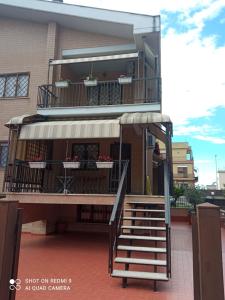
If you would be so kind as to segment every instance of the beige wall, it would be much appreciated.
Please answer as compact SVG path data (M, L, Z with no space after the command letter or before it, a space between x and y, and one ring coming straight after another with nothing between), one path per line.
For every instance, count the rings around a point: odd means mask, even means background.
M131 144L131 179L132 193L142 194L143 190L143 167L142 160L143 162L142 145L142 131L138 131L132 128L125 128L123 132L123 142L126 143ZM76 140L68 140L68 155L71 156L72 143L99 143L100 146L99 153L103 155L110 155L110 145L115 142L119 142L119 139L93 139L85 140L80 139ZM66 155L66 141L62 140L54 140L53 150L54 148L53 160L61 160L65 159ZM104 172L105 170L100 171Z
M184 183L189 185L190 186L194 186L195 182L194 167L194 160L192 159L187 159L187 154L191 152L191 148L187 142L174 142L176 143L172 143L172 149L173 167L174 185L179 185ZM187 169L187 177L183 177L179 174L178 173L178 167L184 167L184 165ZM160 149L165 152L165 145L162 143L160 143Z
M45 82L47 77L46 52L47 30L47 25L27 22L23 21L0 18L0 39L1 43L0 52L0 74L27 72L30 72L30 80L29 93L28 97L18 98L0 99L0 141L8 141L8 129L3 125L12 117L28 113L36 113L37 91L37 86ZM0 169L0 188L1 190L3 179L4 169Z
M220 171L218 172L219 176L219 189L225 189L225 171Z
M58 57L61 57L61 51L64 50L80 48L88 48L106 46L125 44L131 43L133 41L129 40L110 36L91 33L81 31L77 31L69 28L61 27L59 31L59 40Z
M30 73L30 84L28 97L11 99L0 99L0 140L7 140L8 136L8 129L4 125L10 118L27 113L36 113L37 89L38 85L46 82L47 76L46 53L47 29L47 25L33 23L22 21L12 20L1 18L0 21L0 38L1 42L0 53L0 74L28 72Z

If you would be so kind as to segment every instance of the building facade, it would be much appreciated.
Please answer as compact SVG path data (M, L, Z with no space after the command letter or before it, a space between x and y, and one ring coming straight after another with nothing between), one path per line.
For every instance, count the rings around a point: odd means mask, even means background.
M172 155L173 177L173 182L175 186L182 187L193 187L198 180L197 172L195 168L194 167L194 160L191 147L187 142L173 142L172 145ZM165 146L164 144L160 142L159 144L160 152L163 156L165 152Z
M124 287L128 278L139 278L153 280L155 290L157 280L168 281L171 275L170 258L170 201L169 194L172 188L172 149L171 145L172 125L169 116L161 114L161 64L160 41L160 17L134 14L66 4L60 1L27 0L21 1L0 0L0 132L1 184L7 200L16 200L23 209L23 231L46 234L57 231L104 231L109 232L109 273L113 276L123 278ZM154 251L155 257L163 251L164 260L147 260L154 272L143 272L141 278L139 272L128 272L126 264L134 263L117 256L117 250L131 251L120 242L124 237L127 241L143 239L153 242L162 241L166 247L146 248L148 253ZM147 230L152 235L152 229L156 236L137 236L125 235L136 230ZM156 138L165 144L165 156L161 157L157 147ZM126 271L117 270L113 267L116 262L125 264ZM144 217L150 212L156 214L158 218ZM163 266L164 272L157 272L157 265ZM140 251L139 247L134 247L132 251ZM152 209L147 209L145 205L150 205ZM158 225L152 227L152 221ZM150 225L144 226L146 220ZM135 264L143 262L135 260ZM141 205L143 209L136 209Z
M225 188L225 170L219 170L218 172L219 186L218 188L221 190L224 190Z
M172 143L172 147L173 167L173 173L174 183L176 186L189 187L193 187L197 181L197 177L195 173L196 172L194 168L194 160L192 151L191 147L188 143L182 142L175 142L177 143Z
M53 204L58 205L62 200L69 204L74 204L72 218L70 209L66 206L64 216L68 214L68 220L83 221L88 214L90 220L100 214L94 205L112 205L119 183L125 162L129 161L127 176L127 193L131 195L142 195L149 194L162 195L163 161L160 156L154 155L154 145L148 144L149 136L160 139L167 145L167 162L170 156L171 123L169 117L161 114L161 65L160 42L160 17L140 15L65 4L56 2L37 0L14 1L0 0L0 33L1 37L0 58L1 73L0 78L0 141L1 161L0 182L8 198L20 201L20 203ZM112 168L98 168L97 160L113 161ZM66 167L66 163L75 161L79 162L79 167ZM105 211L104 222L108 221L109 211L101 206L100 211ZM44 162L44 167L36 167L35 162ZM9 146L9 154L7 159L7 148ZM82 205L91 205L88 209Z

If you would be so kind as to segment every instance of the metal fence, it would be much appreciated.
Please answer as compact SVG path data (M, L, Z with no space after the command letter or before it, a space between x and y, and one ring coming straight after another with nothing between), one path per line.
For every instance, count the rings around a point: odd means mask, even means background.
M38 86L38 97L37 106L41 108L56 107L68 107L87 106L110 105L141 103L156 103L161 102L161 79L157 77L153 78L138 78L132 79L132 82L128 84L120 84L118 80L104 81L98 81L96 86L87 86L82 82L71 83L66 87L62 88L58 87L54 84Z

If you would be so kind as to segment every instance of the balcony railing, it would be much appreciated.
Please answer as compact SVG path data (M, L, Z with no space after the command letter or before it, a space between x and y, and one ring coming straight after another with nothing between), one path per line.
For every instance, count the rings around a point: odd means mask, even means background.
M29 162L25 161L16 160L14 164L8 164L4 190L7 192L26 192L49 193L87 194L95 194L116 193L118 188L119 180L120 165L119 161L113 161L113 167L106 169L97 168L96 161L80 161L80 165L78 169L68 168L64 168L63 161L46 161L46 168L30 168ZM126 161L121 161L121 171L122 171Z
M62 107L92 106L107 105L133 104L138 103L161 103L161 78L142 78L140 79L132 79L132 82L128 84L120 84L118 80L104 81L98 81L97 86L85 86L84 82L70 83L68 87L61 88L57 87L53 84L40 86L38 90L38 98L37 105L39 108Z
M173 173L173 175L174 179L178 178L189 179L195 180L195 176L193 174L181 173Z

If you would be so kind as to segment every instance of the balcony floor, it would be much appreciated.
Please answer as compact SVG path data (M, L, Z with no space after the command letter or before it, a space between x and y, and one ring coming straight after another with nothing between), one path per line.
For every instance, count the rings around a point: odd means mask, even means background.
M158 283L158 292L152 291L152 282L148 281L141 281L129 280L127 289L121 288L121 280L117 279L112 279L107 273L108 245L108 236L104 234L80 233L46 236L36 236L28 234L22 234L20 261L18 278L22 279L22 288L17 294L16 300L39 300L43 299L66 300L104 300L126 299L135 300L139 299L146 300L150 299L159 300L163 299L170 300L193 300L192 263L191 227L184 223L172 223L172 279L167 283ZM48 279L53 278L72 278L71 291L26 291L24 282L26 278L46 278ZM223 246L225 244L225 230L222 229ZM225 268L225 259L224 261L224 270Z

